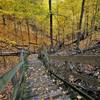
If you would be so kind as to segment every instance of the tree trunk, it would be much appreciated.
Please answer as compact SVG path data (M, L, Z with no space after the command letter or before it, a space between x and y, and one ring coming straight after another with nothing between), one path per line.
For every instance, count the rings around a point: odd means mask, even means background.
M82 3L81 13L80 18L79 27L79 31L80 31L82 27L82 23L84 12L85 0L83 0Z
M81 47L79 47L80 45L81 33L82 27L82 23L84 12L85 0L83 0L82 3L81 13L80 17L79 26L79 30L78 28L79 31L77 35L77 40L76 44L78 49Z
M38 43L37 44L38 39L38 33L37 32L38 32L37 30L35 36L36 42L36 46Z
M52 0L49 0L49 7L50 19L50 35L51 45L53 48L53 28L52 30L53 23L52 16L53 18L52 13Z
M4 67L6 68L6 58L3 56Z
M14 33L16 44L17 42L17 26L16 21L16 17L14 15Z
M95 7L94 11L93 9L93 14L91 22L91 27L93 31L95 28L95 18L94 18L98 11L98 8L99 0L97 0Z
M30 32L28 19L26 19L26 23L27 27L28 39L29 47L30 49Z
M23 33L22 28L21 21L20 23L20 30L22 41L22 45L24 45Z
M6 25L5 15L2 15L3 25Z

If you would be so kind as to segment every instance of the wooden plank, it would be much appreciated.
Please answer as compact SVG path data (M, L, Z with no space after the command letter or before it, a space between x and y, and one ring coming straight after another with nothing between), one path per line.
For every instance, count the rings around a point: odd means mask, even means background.
M13 52L0 52L0 56L20 56L22 51L20 50L21 51ZM34 52L33 51L23 50L23 53L28 54L34 54Z
M0 52L0 56L19 56L20 54L20 52Z
M87 64L100 65L100 55L83 55L69 56L62 56L58 55L56 56L49 56L50 59L55 60L67 61L75 63L80 63Z

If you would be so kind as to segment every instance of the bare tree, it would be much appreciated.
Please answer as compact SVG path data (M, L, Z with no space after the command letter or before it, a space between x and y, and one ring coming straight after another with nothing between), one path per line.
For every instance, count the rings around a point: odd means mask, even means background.
M52 29L53 25L53 21L52 8L52 0L49 0L49 7L50 19L50 35L51 45L53 48L53 27Z

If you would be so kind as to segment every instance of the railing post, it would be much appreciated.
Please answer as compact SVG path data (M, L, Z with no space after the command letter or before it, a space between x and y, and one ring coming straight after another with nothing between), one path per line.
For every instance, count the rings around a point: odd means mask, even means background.
M49 61L48 52L46 48L47 47L43 47L39 52L38 56L41 61L42 61L46 68L47 69L49 69Z

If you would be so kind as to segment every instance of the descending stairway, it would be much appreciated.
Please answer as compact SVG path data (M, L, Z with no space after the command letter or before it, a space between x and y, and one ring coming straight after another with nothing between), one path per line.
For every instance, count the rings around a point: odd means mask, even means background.
M29 57L29 66L30 66L28 71L28 75L27 82L28 83L31 90L30 100L70 100L69 96L66 96L64 93L63 89L61 87L57 87L54 83L52 79L48 76L43 65L38 59L36 54L32 55Z

